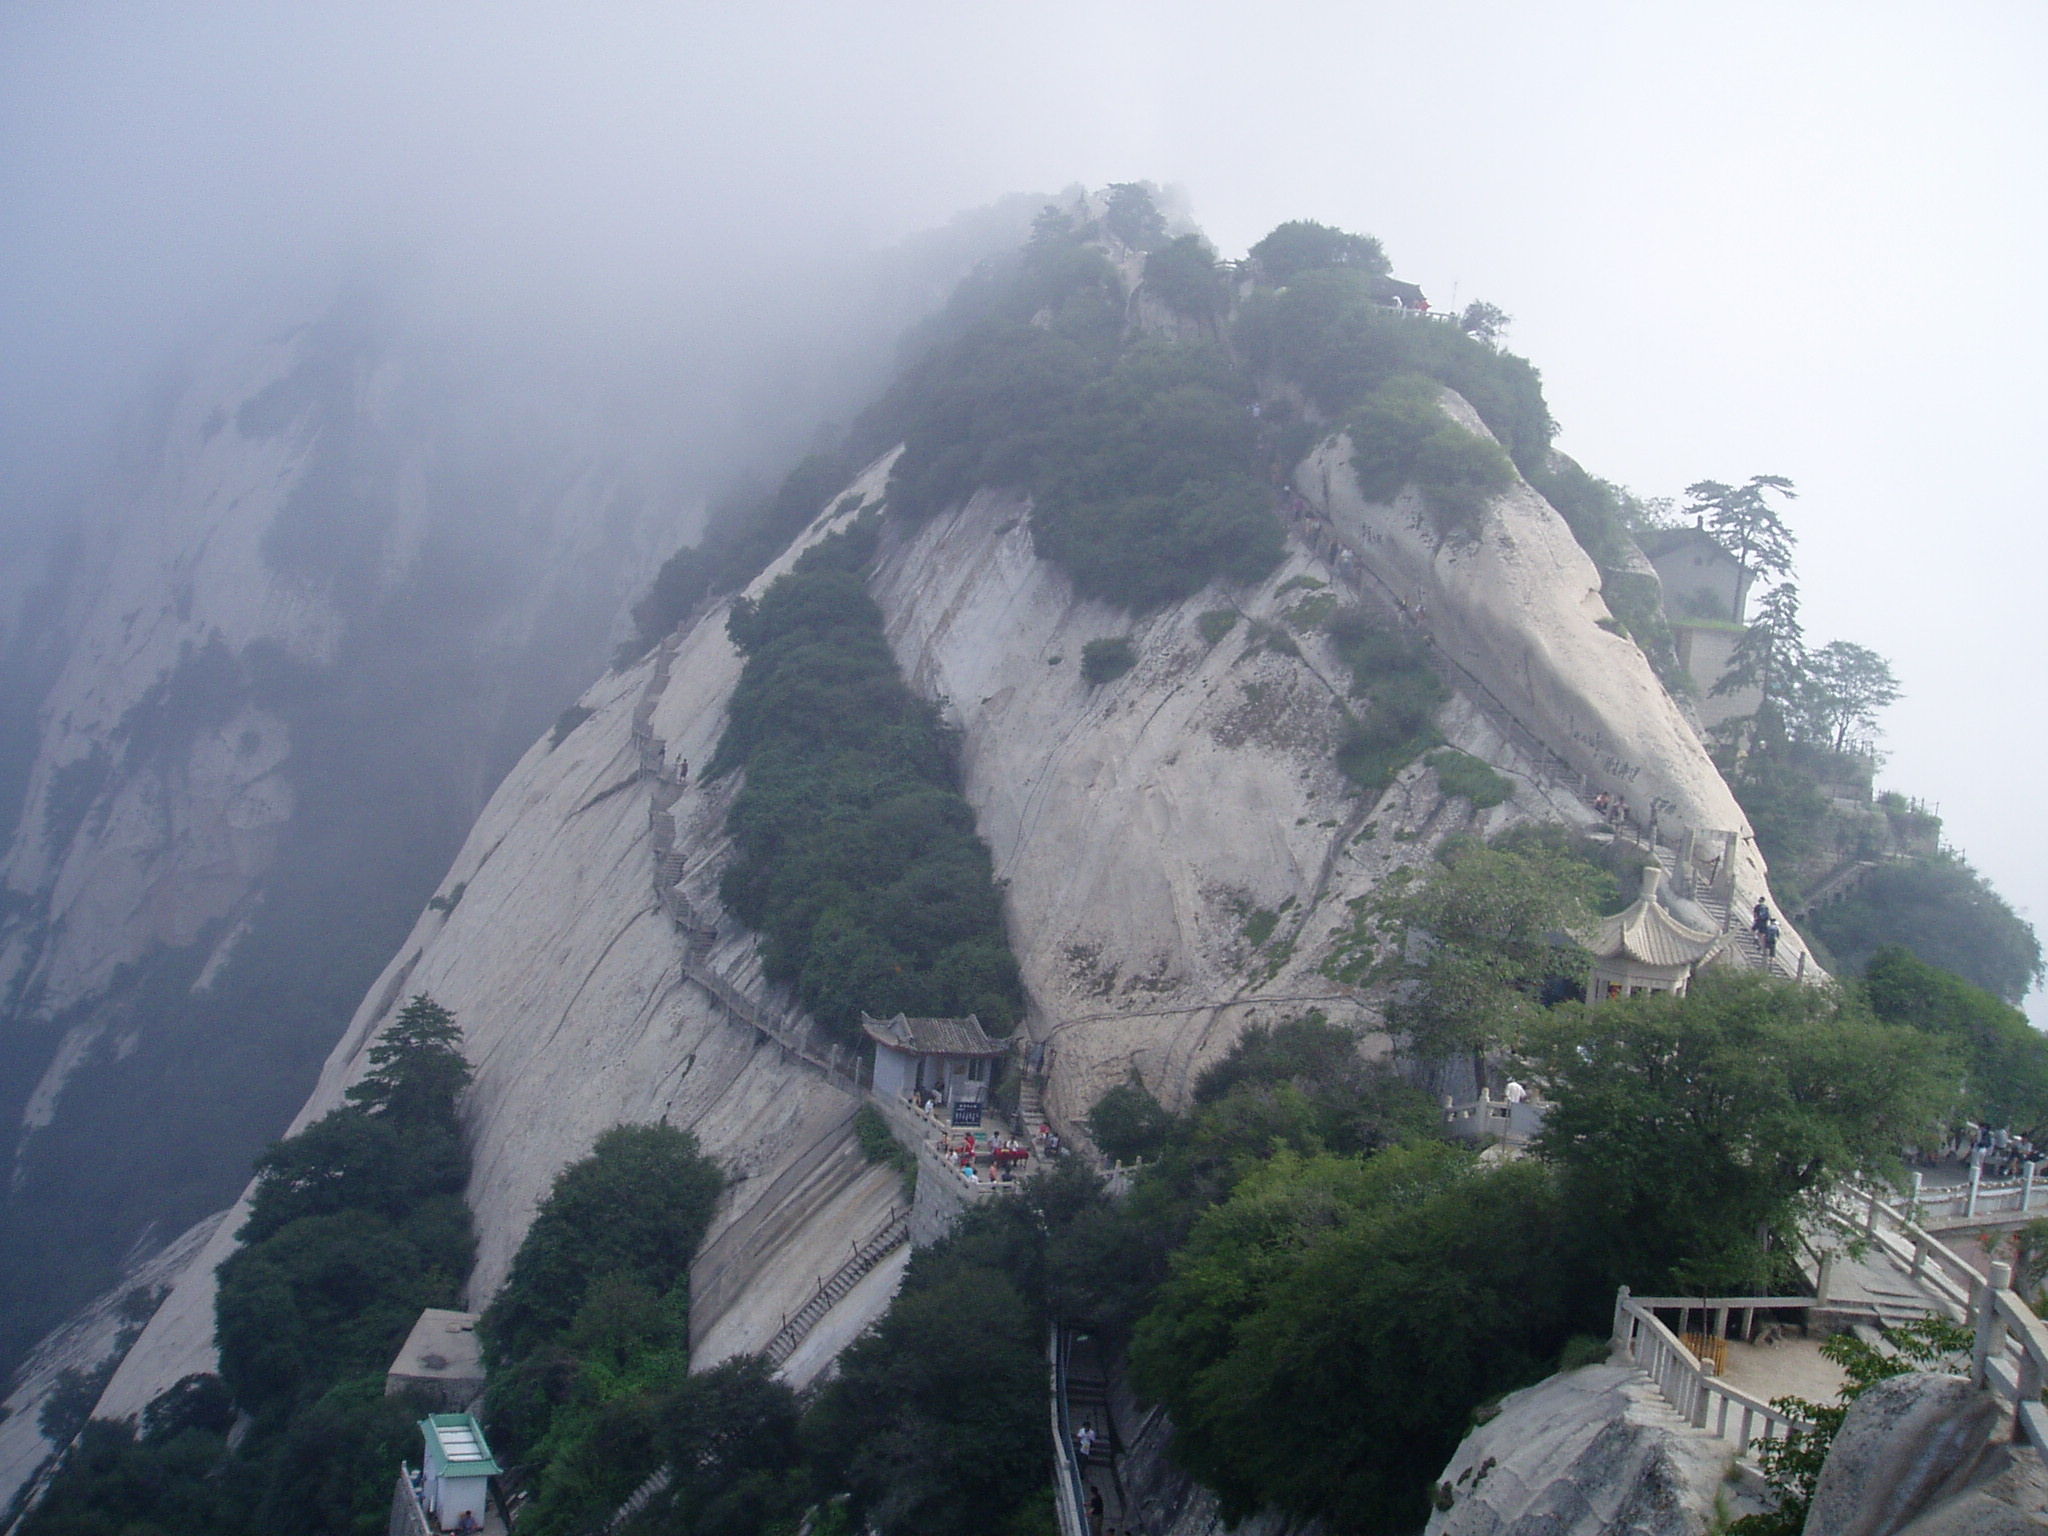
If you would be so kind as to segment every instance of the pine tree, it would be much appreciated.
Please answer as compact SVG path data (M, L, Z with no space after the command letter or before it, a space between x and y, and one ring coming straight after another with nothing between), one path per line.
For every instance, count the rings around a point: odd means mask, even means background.
M1799 612L1799 593L1796 584L1782 583L1770 589L1758 604L1757 614L1732 653L1727 670L1710 691L1716 697L1754 687L1764 696L1755 716L1760 741L1781 740L1786 733L1788 704L1796 701L1806 684L1808 665Z
M1713 481L1700 481L1687 488L1687 511L1702 519L1709 532L1752 576L1787 575L1792 567L1792 551L1797 539L1765 494L1772 491L1790 500L1797 497L1791 480L1777 475L1758 475L1739 488Z
M369 1051L371 1070L345 1096L367 1112L413 1123L453 1122L456 1102L472 1077L471 1069L461 1053L462 1033L451 1012L423 993L415 995Z

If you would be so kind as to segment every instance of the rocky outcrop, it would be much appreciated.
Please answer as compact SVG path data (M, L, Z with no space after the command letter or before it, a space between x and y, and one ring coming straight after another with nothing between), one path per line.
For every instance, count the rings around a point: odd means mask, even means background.
M1691 828L1699 855L1711 858L1734 833L1733 868L1717 871L1736 910L1769 896L1767 872L1748 821L1687 720L1635 644L1611 628L1599 572L1554 509L1520 478L1491 502L1479 537L1467 543L1439 536L1419 493L1411 487L1391 503L1368 502L1350 469L1350 440L1341 434L1319 446L1296 472L1295 485L1329 520L1369 584L1410 615L1421 615L1433 643L1484 700L1528 729L1564 770L1589 786L1624 796L1640 817L1657 816L1661 835L1675 846ZM1443 392L1443 405L1467 431L1491 436L1477 414L1456 393ZM1803 941L1787 929L1779 955L1796 969L1805 953ZM1808 955L1805 970L1820 974Z
M1734 1487L1726 1481L1731 1448L1679 1420L1640 1371L1628 1366L1598 1365L1558 1375L1503 1400L1498 1415L1472 1432L1445 1468L1436 1486L1428 1536L1705 1536L1728 1513L1742 1513Z
M2002 1442L2010 1410L2002 1400L1959 1377L1914 1372L1877 1383L1858 1396L1832 1442L1804 1526L1810 1536L2002 1536L2048 1531L2048 1476L2036 1451Z

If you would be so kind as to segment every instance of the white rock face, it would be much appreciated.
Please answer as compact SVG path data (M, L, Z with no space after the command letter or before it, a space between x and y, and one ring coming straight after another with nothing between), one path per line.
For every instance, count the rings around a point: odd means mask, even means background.
M1032 556L1024 502L989 492L917 529L889 531L872 585L903 672L961 731L964 786L1005 887L1005 914L1032 1004L1028 1033L1053 1045L1052 1111L1072 1119L1134 1067L1167 1102L1183 1101L1196 1074L1254 1021L1280 1021L1312 1007L1369 1032L1377 1025L1372 1000L1324 975L1324 963L1355 921L1350 902L1457 830L1493 831L1522 819L1590 821L1590 814L1465 698L1454 698L1439 722L1453 744L1495 765L1515 786L1511 802L1481 815L1442 794L1426 765L1411 765L1374 804L1358 799L1333 762L1349 680L1301 604L1324 602L1337 575L1302 547L1255 590L1210 590L1138 621L1075 595L1062 574ZM478 1074L470 1108L480 1251L469 1304L489 1300L554 1174L615 1121L661 1119L690 1129L739 1176L699 1265L698 1359L761 1347L812 1288L830 1257L880 1224L898 1197L892 1180L855 1177L800 1220L770 1187L801 1163L833 1154L852 1106L845 1094L718 1011L679 971L677 938L651 898L648 784L636 774L629 721L650 671L646 663L587 692L591 717L556 747L536 743L498 789L440 889L455 910L427 913L355 1017L298 1124L328 1110L361 1069L365 1043L408 994L424 990L457 1012ZM740 661L715 610L682 641L653 720L671 755L702 767L715 748ZM222 1236L172 1298L109 1389L101 1411L128 1414L209 1354L211 1267L230 1247ZM714 914L732 779L705 784L694 775L672 809L689 901ZM1084 644L1128 634L1138 661L1127 675L1093 687L1079 675ZM726 918L712 963L744 988L759 988L753 940ZM829 1318L829 1338L843 1342L887 1297L887 1283L868 1282ZM1658 769L1674 782L1713 771L1687 731L1682 770ZM1514 504L1541 533L1557 518L1531 494ZM884 459L851 487L874 496L886 482ZM1237 615L1220 640L1202 635L1203 615ZM823 1367L824 1343L791 1362L806 1373ZM1247 921L1271 913L1271 933L1255 945ZM753 584L758 593L796 557L793 550ZM1296 646L1273 645L1295 615Z
M602 663L625 603L696 516L688 496L649 496L628 455L599 452L600 424L578 421L524 433L475 379L476 363L349 310L280 304L225 329L196 352L123 456L111 459L39 591L9 569L6 686L41 703L32 736L21 823L0 833L0 1165L0 1362L10 1362L30 1324L80 1301L230 1193L261 1142L291 1110L369 977L510 759ZM398 819L355 775L383 749L390 780L421 790L401 812L408 831L376 845L348 831ZM292 980L305 927L334 943ZM302 914L354 874L359 884L315 925ZM395 673L408 687L369 699ZM368 844L360 869L336 869Z
M1592 786L1625 796L1640 817L1656 812L1665 840L1675 844L1687 826L1702 837L1735 832L1734 908L1769 898L1767 870L1745 816L1683 715L1633 642L1599 627L1608 618L1598 572L1553 508L1519 478L1489 506L1480 538L1470 545L1440 540L1418 493L1411 487L1391 504L1369 503L1351 471L1349 438L1340 436L1320 446L1295 473L1296 487L1326 512L1387 600L1423 610L1433 643ZM1491 438L1484 424L1460 397L1445 390L1444 406L1466 430ZM1780 954L1794 966L1805 953L1804 942L1787 927ZM1820 975L1809 954L1806 969Z
M1498 1416L1469 1434L1439 1478L1437 1507L1427 1525L1427 1536L1703 1536L1716 1525L1717 1499L1726 1501L1730 1448L1679 1420L1635 1367L1606 1365L1556 1376L1505 1399Z

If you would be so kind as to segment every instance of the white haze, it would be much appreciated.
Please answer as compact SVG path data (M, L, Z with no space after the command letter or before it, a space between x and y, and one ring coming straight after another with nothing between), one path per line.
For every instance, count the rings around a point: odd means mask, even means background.
M537 356L612 358L714 378L699 393L739 418L810 387L800 335L846 281L841 255L883 245L1009 192L1140 177L1179 185L1227 254L1292 216L1373 232L1439 303L1485 296L1517 317L1510 341L1542 367L1564 447L1597 473L1663 496L1698 478L1793 477L1810 636L1861 640L1893 657L1909 696L1891 715L1892 784L1939 802L1953 838L2031 916L2048 919L2048 831L2031 790L2043 748L2044 542L2034 443L2047 324L2034 288L2042 246L2048 21L2037 2L1680 5L1675 3L1201 4L120 5L55 0L0 10L0 426L17 541L112 404L133 391L185 326L248 286L375 261L409 272L426 315L524 329ZM780 373L745 361L762 334Z

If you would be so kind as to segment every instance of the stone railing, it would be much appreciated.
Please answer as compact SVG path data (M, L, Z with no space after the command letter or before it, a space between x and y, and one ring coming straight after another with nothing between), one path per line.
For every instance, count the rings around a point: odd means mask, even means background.
M1928 1298L1933 1307L1959 1321L1974 1314L1985 1275L1921 1225L1912 1212L1875 1190L1845 1190L1831 1197L1825 1210L1830 1221L1853 1240L1868 1242L1900 1269Z
M2013 1407L2013 1434L2040 1452L2048 1452L2048 1410L2042 1402L2043 1387L2048 1387L2048 1329L2011 1285L2011 1266L1995 1262L1978 1296L1972 1351L1972 1381L1978 1387L1996 1393Z
M1735 1445L1739 1455L1746 1455L1753 1444L1783 1437L1806 1424L1720 1379L1713 1363L1696 1354L1655 1315L1658 1310L1698 1309L1721 1314L1741 1310L1808 1309L1815 1305L1813 1298L1635 1298L1625 1285L1616 1294L1612 1345L1618 1354L1645 1371L1669 1405L1687 1422Z
M1526 1145L1541 1129L1550 1109L1549 1104L1526 1100L1513 1102L1494 1098L1483 1090L1476 1100L1458 1103L1449 1095L1444 1095L1442 1110L1444 1127L1448 1133L1469 1140L1495 1139L1510 1146Z
M2014 1432L2040 1451L2048 1452L2048 1410L2043 1410L2042 1393L2048 1386L2048 1328L2012 1285L2011 1265L1995 1261L1984 1274L1914 1220L1913 1209L1874 1191L1851 1191L1831 1200L1827 1213L1836 1224L1882 1251L1953 1318L1973 1327L1971 1374L1974 1385L1997 1394L2012 1406Z
M2048 1180L2037 1178L2037 1166L2029 1161L2018 1179L1985 1180L1980 1163L1972 1165L1967 1183L1930 1192L1924 1186L1923 1177L1917 1173L1904 1211L1923 1223L1934 1221L1953 1223L1977 1219L2012 1220L2034 1210L2048 1210Z

